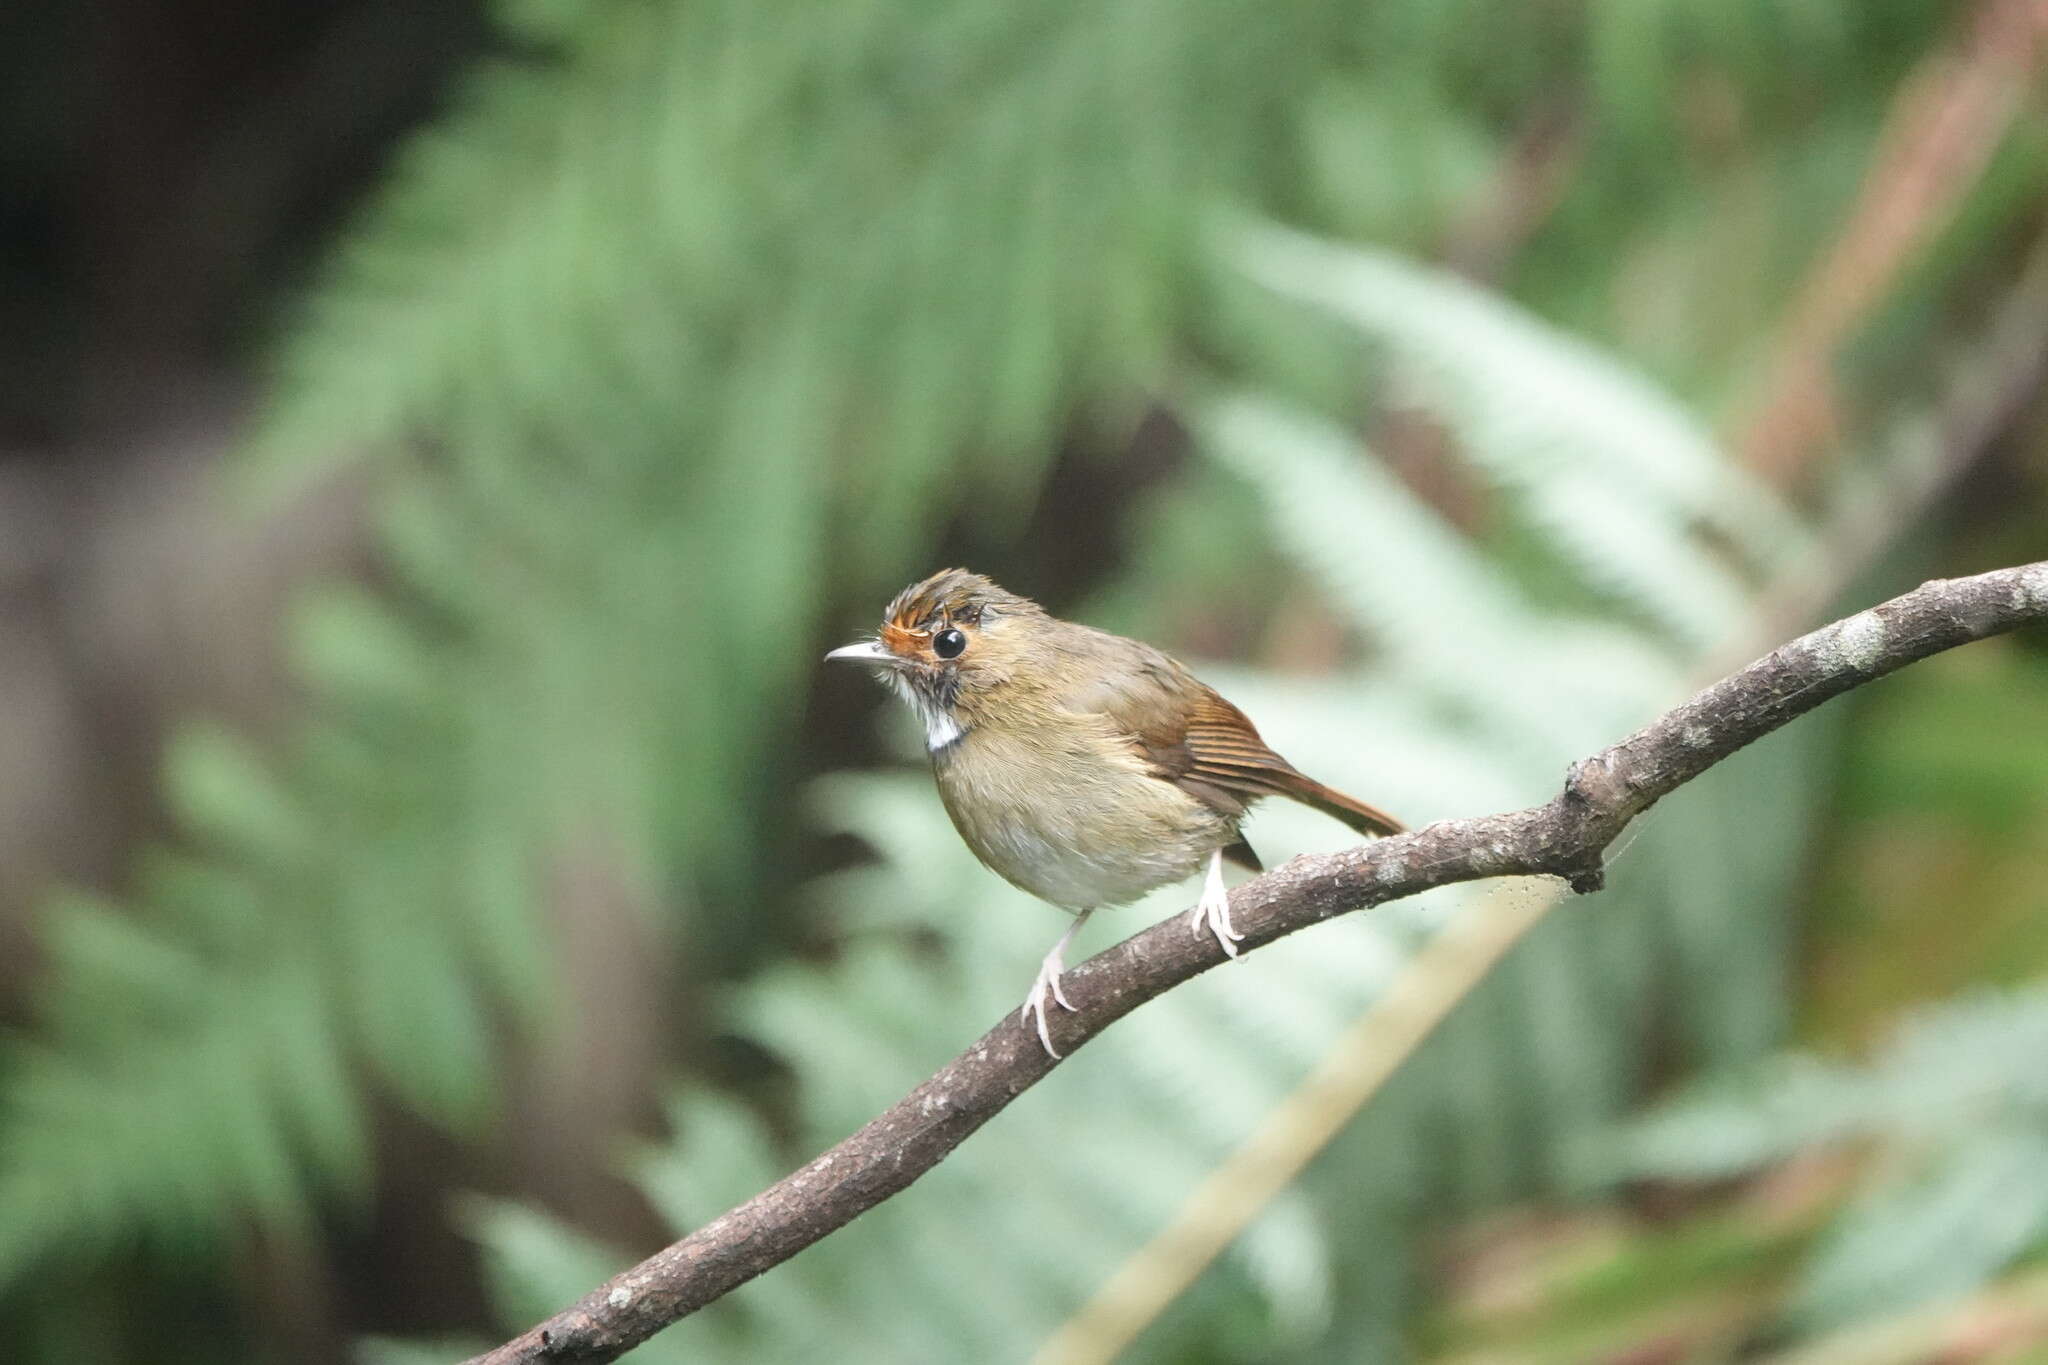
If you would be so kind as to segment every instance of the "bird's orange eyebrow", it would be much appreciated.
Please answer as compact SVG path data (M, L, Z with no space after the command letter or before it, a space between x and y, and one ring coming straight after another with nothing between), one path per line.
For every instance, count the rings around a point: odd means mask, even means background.
M889 621L881 627L881 640L885 647L896 653L909 653L930 639L931 632L910 630Z

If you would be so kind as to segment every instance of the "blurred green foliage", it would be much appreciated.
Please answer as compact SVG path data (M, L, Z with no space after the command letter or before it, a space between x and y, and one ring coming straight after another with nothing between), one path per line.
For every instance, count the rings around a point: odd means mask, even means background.
M313 701L298 738L274 753L195 727L166 759L176 839L140 859L130 904L55 903L45 1010L0 1061L0 1283L23 1342L58 1340L27 1278L138 1248L153 1262L223 1265L254 1227L309 1242L374 1182L377 1104L392 1103L482 1148L504 1116L510 1044L574 1028L560 953L563 869L601 861L703 1018L780 1059L795 1099L771 1117L675 1068L670 1137L634 1166L636 1182L672 1227L702 1219L879 1108L1010 1004L1055 922L972 866L918 777L817 775L802 718L816 654L939 556L971 547L1020 591L1054 562L1056 468L1132 462L1160 417L1177 432L1162 475L1080 552L1104 625L1313 668L1229 674L1231 693L1320 775L1417 819L1538 799L1571 759L1643 721L1734 646L1767 644L1786 579L1865 567L1827 562L1835 486L1795 511L1724 455L1708 429L1750 397L1791 295L1848 211L1901 80L1951 33L1949 11L1908 0L1665 0L1567 5L1072 2L590 5L508 4L505 53L470 72L451 112L414 139L278 339L275 381L244 467L271 496L341 462L374 472L385 581L309 600L293 640ZM1603 1189L1579 1154L1665 1068L1750 1061L1782 1040L1793 1006L1796 885L1831 769L1833 727L1817 722L1756 749L1667 805L1620 857L1611 903L1556 914L1149 1339L1150 1359L1398 1359L1415 1299L1417 1226L1510 1197ZM888 1361L1021 1355L1154 1228L1459 903L1443 896L1277 951L1149 1007L990 1128L924 1185L648 1349L648 1358L806 1359L833 1345ZM2023 126L1864 337L1843 372L1847 433L1933 462L1939 435L1912 423L1940 391L1927 358L1979 338L1977 299L2036 231L2048 140ZM621 1253L516 1203L465 1205L508 1326L578 1293ZM875 859L788 893L804 830L852 835ZM1905 748L1863 756L1856 791L1949 781ZM1343 836L1273 811L1257 837L1278 851ZM1967 710L2029 712L2034 684L1997 682ZM1463 242L1468 277L1423 266ZM793 956L800 925L834 951Z
M1846 756L1839 812L1811 920L1812 957L1807 1032L1835 1044L1868 1042L1902 1003L1929 1003L1975 984L2021 986L2048 971L2048 736L2039 719L2048 713L2048 655L2018 639L1934 660L1863 698L1857 728L1868 737Z

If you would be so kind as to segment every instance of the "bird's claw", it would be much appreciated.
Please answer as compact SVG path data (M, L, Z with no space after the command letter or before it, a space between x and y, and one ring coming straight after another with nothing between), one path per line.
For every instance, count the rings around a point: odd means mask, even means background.
M1212 855L1200 898L1190 915L1190 926L1198 935L1205 929L1213 935L1227 956L1234 958L1240 955L1236 944L1244 938L1231 922L1228 892L1223 882L1221 854Z
M1020 1022L1028 1024L1036 1014L1036 1031L1043 1047L1049 1056L1058 1059L1062 1055L1052 1046L1046 1017L1049 997L1061 1007L1071 1012L1074 1007L1064 994L1061 983L1063 967L1058 954L1052 954L1045 959L1020 1011Z
M1019 1014L1020 1023L1030 1024L1033 1013L1037 1014L1036 1031L1047 1054L1056 1060L1062 1056L1051 1044L1046 1016L1048 996L1061 1007L1071 1012L1076 1008L1065 996L1062 985L1065 950L1088 918L1090 912L1081 912L1042 961L1037 975Z

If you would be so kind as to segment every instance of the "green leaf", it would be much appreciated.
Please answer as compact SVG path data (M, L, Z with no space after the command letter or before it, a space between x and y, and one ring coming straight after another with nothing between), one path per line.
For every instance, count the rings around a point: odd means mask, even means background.
M2048 1236L2048 1131L2000 1124L1975 1132L1929 1156L1918 1172L1870 1191L1841 1216L1821 1241L1802 1277L1788 1312L1803 1329L1818 1330L1870 1321L1922 1303L1962 1295L1981 1286Z

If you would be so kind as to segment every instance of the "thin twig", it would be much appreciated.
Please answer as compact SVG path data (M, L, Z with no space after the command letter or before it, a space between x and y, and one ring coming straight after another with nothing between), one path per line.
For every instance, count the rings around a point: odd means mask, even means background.
M1333 854L1298 857L1236 889L1230 900L1245 952L1330 918L1449 884L1502 876L1559 876L1581 894L1601 889L1603 852L1637 815L1718 761L1836 695L1944 649L2048 619L2048 560L1959 580L1940 580L1800 638L1711 687L1600 754L1571 766L1562 793L1541 806L1504 814L1438 822L1423 829ZM1057 1064L1013 1013L982 1039L857 1133L752 1199L596 1289L561 1313L475 1360L475 1365L609 1360L827 1235L912 1183ZM1225 961L1213 938L1189 934L1177 916L1118 944L1070 972L1065 983L1076 1012L1056 1016L1054 1041L1067 1056L1139 1004Z

